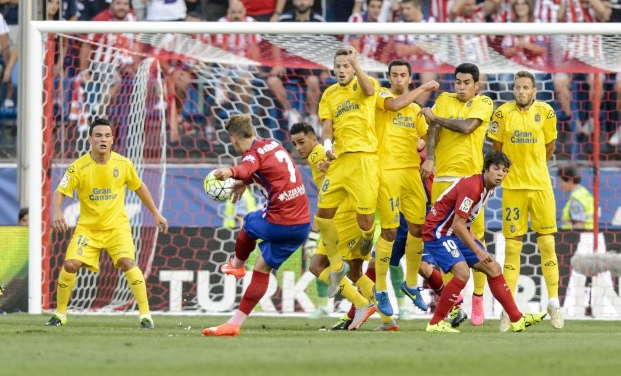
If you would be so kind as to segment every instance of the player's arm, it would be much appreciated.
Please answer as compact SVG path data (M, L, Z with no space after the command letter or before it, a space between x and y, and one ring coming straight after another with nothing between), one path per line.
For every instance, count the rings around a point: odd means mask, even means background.
M495 140L493 140L492 149L494 151L502 151L503 145L503 143L499 141Z
M335 159L334 150L332 142L333 136L333 119L322 119L322 133L324 140L323 144L325 149L326 155L329 161Z
M569 214L570 212L570 222L571 228L576 229L584 229L586 222L586 209L580 201L569 198L571 199Z
M54 191L52 199L53 209L53 226L54 230L62 233L65 232L68 228L64 214L62 210L62 204L64 200L65 196L64 194L58 191Z
M548 160L553 156L555 149L555 141L557 140L554 140L546 144L546 160Z
M158 227L165 235L168 231L168 223L166 219L160 212L154 202L151 194L147 186L142 182L140 186L135 192L145 207L150 211L154 218L154 221Z
M348 60L354 69L356 77L358 78L358 81L363 92L366 96L370 96L375 94L375 86L371 80L362 69L359 64L357 60L358 53L354 48L350 46L349 51Z
M474 252L480 262L487 264L493 261L489 253L481 249L475 240L474 236L466 226L466 218L465 218L458 214L457 210L453 221L452 228L459 239Z
M416 100L419 95L425 92L430 92L439 89L439 83L434 80L432 80L420 86L413 90L407 92L395 98L389 97L384 100L384 109L391 111L397 111L407 106Z
M461 119L451 119L435 116L431 108L424 108L420 111L425 117L429 124L433 123L437 125L452 131L463 134L468 135L475 131L478 127L482 125L483 121L480 119L475 118Z
M424 182L433 172L435 167L435 148L437 144L439 137L440 127L430 122L429 127L427 134L426 145L427 148L426 159L420 167L420 172Z

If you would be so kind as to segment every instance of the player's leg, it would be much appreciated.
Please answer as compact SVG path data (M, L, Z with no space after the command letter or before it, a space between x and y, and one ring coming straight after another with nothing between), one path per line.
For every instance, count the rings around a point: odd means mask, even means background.
M314 313L309 317L314 318L318 318L328 314L326 309L328 296L327 291L329 282L329 278L325 281L319 278L322 273L327 270L329 275L329 261L325 253L325 247L320 243L319 243L316 250L311 259L309 270L312 274L316 276L316 285L318 302L318 306Z
M473 325L478 326L483 325L485 318L485 314L483 304L483 296L485 284L487 278L485 274L475 269L472 269L474 287L472 301L471 321ZM484 237L485 233L485 216L483 210L473 223L471 229L475 236L480 240L481 244L485 247L485 241Z
M521 262L520 257L523 245L523 236L528 232L528 210L530 198L529 191L521 190L505 189L503 192L502 204L503 212L503 234L506 238L505 253L505 259L503 269L503 273L510 291L515 294L516 288L520 273Z
M380 187L380 175L377 155L365 153L344 153L347 155L339 157L346 160L348 167L345 171L349 180L344 186L348 193L354 200L356 207L358 224L362 233L362 240L360 246L360 251L362 255L366 255L370 253L373 246L373 241L375 233L375 216L378 199L378 194ZM390 256L391 244L386 255ZM352 180L352 176L357 178Z
M46 322L45 326L61 326L66 324L66 319L67 309L74 286L76 282L77 273L81 267L86 267L95 272L99 272L99 261L100 251L99 244L96 239L97 234L78 226L75 230L73 235L69 243L64 262L58 277L56 296L57 303L56 312L49 321Z
M561 313L558 294L559 278L559 269L557 257L555 249L555 240L554 235L557 231L556 220L556 207L554 195L552 189L541 191L535 191L531 203L531 216L532 228L537 234L537 244L541 257L541 267L548 293L548 305L547 310L550 315L551 321L554 328L559 329L564 326L564 320Z
M455 304L458 297L465 286L470 275L470 271L462 252L463 250L459 248L460 243L456 237L443 237L437 240L425 243L425 251L430 253L444 272L451 271L453 276L449 282L444 287L434 314L427 327L427 332L446 332L455 333L459 331L452 328L450 324L443 320L449 313Z
M372 314L376 312L377 307L376 304L367 298L357 289L350 285L347 292L346 290L346 295L342 293L343 296L351 301L355 309L354 310L352 319L348 327L349 330L356 330L365 323ZM350 266L348 276L348 281L358 281L363 276L362 269L363 263L370 258L370 255L363 257L359 255L359 245L357 248L345 250L341 249L342 254L346 263Z
M125 278L138 306L140 324L142 328L149 329L155 328L150 312L146 286L146 281L142 272L135 262L135 248L130 228L125 229L111 230L106 234L105 247L115 266L115 267L123 269Z

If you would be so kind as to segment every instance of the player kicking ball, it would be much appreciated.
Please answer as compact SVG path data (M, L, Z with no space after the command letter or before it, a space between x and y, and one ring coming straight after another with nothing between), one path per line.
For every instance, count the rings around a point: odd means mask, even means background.
M432 255L444 273L453 272L453 278L445 285L433 316L426 328L427 332L460 333L443 319L449 312L469 279L471 267L487 275L488 284L493 295L500 303L510 318L512 331L517 332L523 331L528 327L539 323L548 314L544 312L535 314L522 314L519 310L501 272L502 268L490 255L471 231L471 224L484 209L495 188L501 184L510 169L511 161L504 153L495 151L485 154L483 173L460 179L449 187L437 200L427 216L423 230L424 251Z
M226 323L202 330L204 336L238 336L242 324L263 296L267 290L271 270L279 268L306 240L310 231L310 210L307 196L301 175L288 152L275 140L258 138L249 115L232 115L225 127L235 151L242 155L242 161L238 166L215 169L215 177L223 181L231 177L244 182L234 187L234 203L240 198L248 185L254 182L260 185L268 203L263 208L248 214L244 217L244 224L238 235L235 246L235 256L221 268L222 272L242 279L246 273L245 264L250 254L255 249L258 239L262 240L259 245L260 252L257 257L250 283L243 296L238 309Z

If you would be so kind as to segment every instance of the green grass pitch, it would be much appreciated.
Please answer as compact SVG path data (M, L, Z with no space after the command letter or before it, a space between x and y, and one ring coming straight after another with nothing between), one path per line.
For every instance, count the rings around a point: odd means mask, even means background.
M621 371L621 321L567 321L564 329L555 331L547 320L523 333L497 333L498 320L487 320L482 327L474 327L467 322L460 327L461 334L425 333L426 320L403 321L401 332L372 332L380 321L374 317L359 330L352 332L334 332L317 330L322 326L329 327L336 319L276 318L252 316L247 320L238 338L208 338L201 335L202 328L223 323L227 317L209 316L153 316L157 327L149 332L139 328L137 315L108 316L70 315L66 327L44 327L49 315L10 314L0 316L0 374L5 376L20 375L117 375L121 376L156 375L317 375L341 375L346 376L369 375L499 375L618 375Z

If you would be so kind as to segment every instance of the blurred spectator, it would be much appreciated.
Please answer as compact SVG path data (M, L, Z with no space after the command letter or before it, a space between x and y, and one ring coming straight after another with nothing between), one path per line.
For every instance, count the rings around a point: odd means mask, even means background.
M546 36L528 35L523 36L511 35L505 35L502 40L501 44L504 55L516 62L531 67L544 67L545 61L544 61L548 48L548 42ZM541 22L535 18L533 0L515 0L512 6L512 17L507 21L513 23Z
M229 5L229 0L201 0L200 2L201 4L202 18L207 21L213 22L218 20L226 15Z
M559 14L559 19L572 23L581 23L604 22L610 18L611 14L610 3L605 3L600 0L568 0L561 3ZM564 59L571 60L575 59L593 65L603 62L603 40L601 35L581 35L577 36L569 36L566 42ZM569 74L560 73L554 75L554 87L560 102L562 111L572 119L572 129L587 134L593 133L593 120L591 116L582 124L579 110L575 104L572 108L571 91L571 78ZM591 104L595 100L596 92L599 92L599 100L603 98L605 74L600 74L600 85L599 90L595 90L594 83L594 74L587 74L587 82L589 89L588 99ZM571 109L569 113L566 112L569 107Z
M138 49L131 35L127 34L110 34L88 34L87 40L92 43L84 43L80 51L80 71L75 81L76 86L80 86L75 92L72 101L73 120L78 120L79 128L86 130L90 121L89 117L103 117L107 115L107 108L113 101L120 87L122 75L133 74L139 62L129 51ZM132 22L138 20L130 7L130 0L112 0L110 8L99 13L92 21L121 21ZM100 85L95 88L91 87L91 94L87 99L83 89L93 85ZM94 52L92 46L96 46Z
M609 144L613 146L618 146L621 142L621 115L619 115L619 111L621 111L621 73L617 73L615 79L614 90L616 94L616 106L617 112L616 125L617 129L612 135L609 140ZM621 0L607 0L606 3L608 3L610 7L611 13L608 22L614 22L618 23L621 22ZM605 40L612 41L616 41L618 38L618 36L604 36Z
M568 200L562 211L561 224L561 229L579 229L592 230L594 223L594 200L593 196L588 189L581 185L581 178L575 167L563 167L558 169L558 175L560 179L560 187L563 192L570 193Z
M378 35L345 35L343 41L346 44L353 46L361 55L373 58L378 51L382 37ZM349 17L348 22L353 23L367 23L378 22L378 18L382 9L383 0L366 0L366 11L354 13Z
M496 14L500 7L500 0L487 0L477 5L475 0L455 0L450 10L449 18L450 22L469 23L481 23L485 22L487 17L491 17ZM454 37L459 54L459 61L455 63L470 62L480 62L490 60L487 38L482 35L460 35ZM480 80L483 82L487 80L481 75Z
M378 17L378 22L395 22L401 19L401 4L402 0L384 0L382 3L382 7L380 13Z
M278 20L279 16L283 14L286 4L286 0L241 0L244 5L248 15L254 18L255 20L263 22L264 21L270 21L274 22Z
M29 209L27 208L21 208L18 215L18 225L23 226L28 226L29 222Z
M306 85L306 111L308 115L308 120L315 128L319 127L319 122L317 116L318 104L321 93L320 83L322 79L329 77L329 72L325 71L315 72L304 69L292 69L288 71L284 66L274 66L271 71L267 80L268 86L283 109L283 115L288 120L289 126L302 120L302 117L298 109L294 108L289 100L287 91L283 82L284 79L291 79L297 81L304 81ZM312 10L313 0L293 0L293 11L282 14L278 19L279 22L325 22L324 18ZM274 48L275 61L281 62L280 49ZM295 85L299 82L291 82Z
M147 5L149 1L150 0L131 0L131 6L135 13L138 20L141 21L145 21L146 19L147 9Z
M5 98L3 104L3 108L11 109L15 107L13 96L13 84L11 78L12 72L18 57L18 51L17 46L15 46L9 36L9 29L2 15L0 13L0 47L2 50L2 62L0 62L0 71L2 75L2 82L4 86L4 90Z
M244 113L250 113L253 90L252 83L253 77L252 72L257 70L254 67L244 66L237 69L230 69L222 75L222 79L220 87L216 91L216 100L220 105L224 101L241 104L238 110ZM256 61L259 60L260 54L259 46L261 39L259 34L228 35L224 34L217 34L215 40L215 45L225 50L241 56L244 56ZM253 18L246 15L246 10L242 2L237 0L231 0L229 6L226 17L219 18L218 22L258 22Z
M257 200L251 189L247 188L242 195L241 199L235 203L231 200L226 200L224 207L224 212L223 227L231 229L240 228L243 226L245 215L257 209Z
M146 8L146 21L185 21L187 13L186 0L142 0L147 3Z
M346 22L353 13L360 12L362 9L362 0L326 0L325 12L327 20L331 22Z
M438 67L433 55L439 48L440 41L437 37L428 35L400 35L396 37L395 46L395 51L398 57L406 59L413 66L413 72L421 72L415 78L421 84L437 78L437 74L434 72ZM432 23L436 21L432 18L424 19L422 11L422 0L403 0L401 3L402 18L404 23ZM424 108L432 93L430 92L424 92L415 100Z

